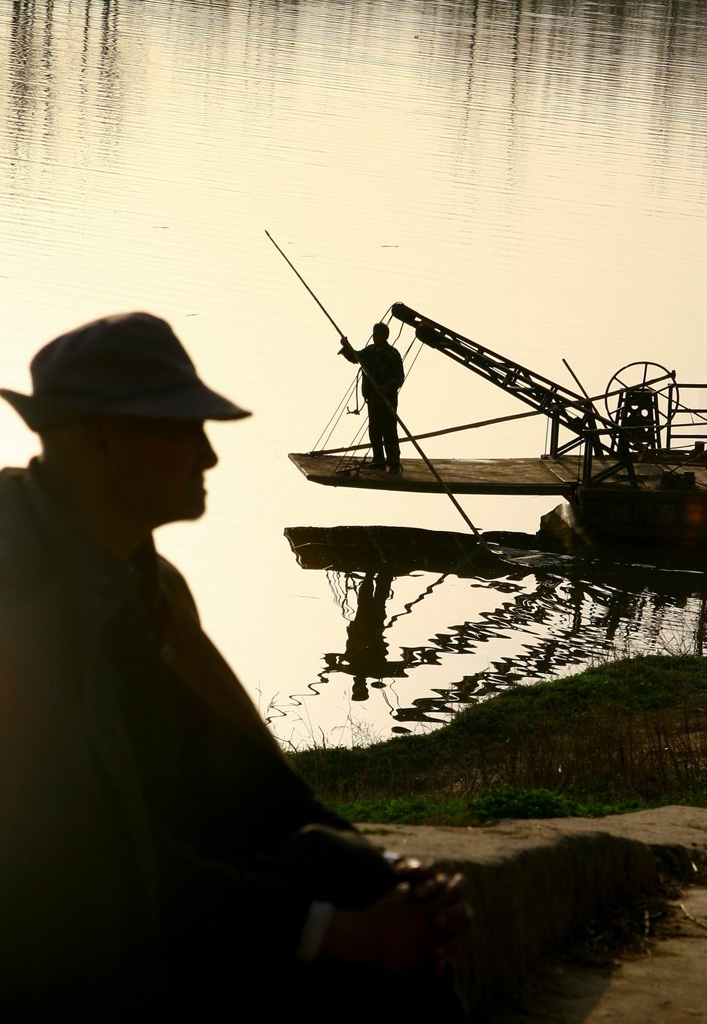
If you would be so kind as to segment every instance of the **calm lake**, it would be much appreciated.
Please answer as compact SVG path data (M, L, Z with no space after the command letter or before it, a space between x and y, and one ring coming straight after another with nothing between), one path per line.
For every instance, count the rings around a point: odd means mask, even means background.
M616 655L646 651L701 651L706 590L702 570L613 572L559 558L513 567L497 578L421 573L396 578L301 569L282 533L288 526L380 524L463 531L462 520L444 497L326 488L307 483L286 456L311 449L353 380L352 367L337 356L338 335L265 236L268 229L357 348L366 343L372 325L398 300L571 388L565 358L591 395L600 395L617 368L639 359L664 364L685 381L707 381L707 3L703 0L37 0L4 0L0 11L0 383L25 391L31 354L60 331L109 312L141 307L170 319L207 381L256 413L249 421L210 428L221 465L209 475L209 514L197 524L177 524L159 531L158 547L188 575L206 625L285 745L361 742L442 723L456 707L513 683L534 682ZM399 409L414 432L523 411L514 399L434 351L411 352ZM536 456L544 451L546 423L533 420L430 440L427 454L451 457ZM554 499L466 497L463 507L479 529L534 532ZM0 410L2 464L21 465L36 451L36 441L8 407ZM361 428L361 417L344 414L331 441L347 445Z

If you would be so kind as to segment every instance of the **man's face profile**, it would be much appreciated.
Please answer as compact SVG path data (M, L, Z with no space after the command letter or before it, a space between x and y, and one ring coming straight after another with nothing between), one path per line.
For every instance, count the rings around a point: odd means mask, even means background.
M217 464L217 457L206 435L202 421L121 417L110 417L97 424L102 449L106 459L106 469L109 473L119 501L129 505L132 513L139 515L151 529L169 522L198 519L205 511L204 473Z

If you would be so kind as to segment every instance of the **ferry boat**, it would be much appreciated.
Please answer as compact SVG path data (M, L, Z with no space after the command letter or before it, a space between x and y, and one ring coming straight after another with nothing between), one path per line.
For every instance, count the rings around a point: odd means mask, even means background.
M289 454L292 461L308 480L322 485L428 493L561 496L566 502L546 518L545 526L587 543L605 540L696 547L707 544L707 470L704 451L707 438L707 384L677 383L675 372L651 361L629 363L612 376L603 395L590 398L566 363L580 390L576 392L448 328L400 302L391 307L390 316L413 328L416 339L519 399L529 410L513 416L450 427L414 436L398 416L401 445L411 444L417 457L401 458L402 474L394 475L371 470L366 445ZM548 450L536 458L500 459L427 459L419 443L429 437L540 415L550 418Z

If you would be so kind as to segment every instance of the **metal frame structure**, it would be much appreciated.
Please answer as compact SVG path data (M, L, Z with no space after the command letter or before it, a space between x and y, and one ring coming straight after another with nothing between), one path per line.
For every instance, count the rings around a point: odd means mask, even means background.
M634 463L637 454L655 451L661 429L648 429L644 418L633 432L630 424L621 424L601 415L587 395L581 395L502 355L426 317L402 303L395 303L391 308L392 316L415 329L416 336L422 343L442 353L533 408L548 416L551 422L549 449L549 457L561 457L583 446L581 482L588 486L596 485L625 470L633 487L637 485ZM669 402L678 394L673 372L667 371L661 377L642 381L639 390L650 395L652 385L669 380ZM592 466L594 456L611 459L613 464L593 475ZM619 389L616 393L624 406L631 389ZM560 443L560 431L563 427L574 436ZM704 435L707 435L707 412L704 416ZM670 418L667 425L669 436Z

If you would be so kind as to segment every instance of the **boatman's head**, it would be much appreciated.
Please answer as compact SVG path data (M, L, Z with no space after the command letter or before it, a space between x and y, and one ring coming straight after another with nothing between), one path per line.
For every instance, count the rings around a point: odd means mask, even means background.
M377 323L373 325L372 334L374 344L378 345L382 345L387 342L389 335L389 327L383 323Z
M205 420L238 420L251 414L203 383L186 351L167 322L146 312L134 312L101 318L62 335L41 348L31 362L32 394L26 395L3 388L0 393L42 439L44 461L75 477L77 493L91 481L109 493L125 515L139 516L151 528L178 519L198 518L204 511L203 473L218 461L203 430Z

